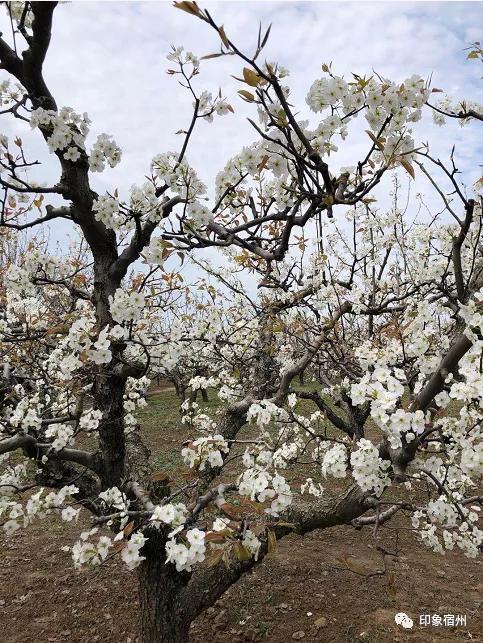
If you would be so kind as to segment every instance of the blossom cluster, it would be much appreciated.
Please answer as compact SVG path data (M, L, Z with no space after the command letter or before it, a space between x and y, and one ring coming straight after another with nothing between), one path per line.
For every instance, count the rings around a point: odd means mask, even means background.
M196 68L200 67L199 66L199 59L193 52L189 51L185 51L184 46L175 46L173 44L170 53L165 57L170 61L178 63L180 65L191 65Z
M73 444L74 440L73 439L74 431L72 427L63 423L55 423L48 427L45 432L45 436L53 440L51 444L53 449L57 451L62 449L68 445Z
M454 503L462 500L461 494L454 492L450 498L444 494L430 501L427 506L414 512L411 519L413 528L418 530L423 543L438 553L444 554L446 550L451 550L456 546L461 549L467 557L474 558L478 556L480 546L483 542L483 531L479 529L477 525L481 509L478 505L467 507L459 504L457 512ZM461 512L463 516L463 520L459 517Z
M366 372L360 380L351 384L350 392L353 404L361 405L368 400L371 404L371 416L387 437L390 446L394 449L401 447L403 437L409 443L424 432L426 420L424 412L420 410L412 411L398 408L404 391L405 374L401 370L378 364L371 370Z
M170 504L156 506L150 519L156 527L167 526L173 528L169 535L169 539L166 544L166 563L175 563L177 571L185 570L190 571L193 565L197 562L202 562L205 557L206 548L205 539L205 532L197 528L189 529L185 532L182 543L175 538L184 528L187 516L187 511L186 506L181 503Z
M187 206L186 211L188 222L192 225L194 229L199 229L204 227L208 225L213 219L213 215L210 209L198 201L194 201Z
M188 164L185 159L179 162L179 156L173 152L167 152L154 157L152 161L152 168L154 175L165 183L174 193L178 194L184 199L192 199L204 194L206 191L206 187L198 178L195 171Z
M369 440L362 438L357 443L357 449L351 453L350 461L352 468L352 475L357 483L363 491L372 491L376 496L380 496L382 492L390 483L388 475L388 470L391 465L390 461L384 460L380 458L377 447Z
M112 539L106 536L100 536L96 545L87 539L98 532L98 528L94 528L88 531L85 531L80 534L80 540L74 544L71 549L67 546L63 549L66 551L71 551L72 559L75 567L79 568L83 565L89 564L93 566L98 566L107 558L109 551L112 546Z
M207 91L203 91L198 98L198 110L200 117L209 122L213 122L213 114L221 115L225 115L234 110L229 103L219 95L214 98L212 94Z
M259 467L253 467L245 470L238 479L238 490L240 495L250 497L250 499L263 503L267 501L271 501L270 507L266 508L265 512L277 517L282 512L292 503L292 492L290 487L283 476L276 473L272 475L265 470Z
M141 378L128 378L123 399L123 407L125 412L124 419L124 430L126 434L128 434L135 430L139 423L133 414L136 409L145 407L147 404L146 397L148 388L151 381L148 377L145 376Z
M23 16L24 18L24 27L30 29L32 25L33 18L31 10L27 10L26 14L24 15L25 8L26 2L22 0L23 1L12 1L4 4L5 8L13 20L19 24Z
M32 128L38 127L45 133L50 151L61 153L65 161L76 162L81 158L82 154L86 154L85 142L90 129L91 121L86 113L81 115L77 113L70 107L63 107L58 112L54 110L46 110L40 107L31 111L30 123ZM101 172L105 167L106 161L112 168L119 163L121 156L121 150L109 135L101 134L97 139L88 157L89 165L91 171Z
M24 506L20 503L12 500L8 493L10 484L10 493L14 490L14 484L18 481L19 471L13 471L13 477L10 473L8 484L4 475L0 479L2 487L2 494L0 498L0 517L6 516L3 528L7 535L11 535L21 528L29 525L34 518L43 518L55 510L60 513L62 520L70 522L78 517L81 508L76 509L71 506L63 507L66 502L71 500L80 490L74 485L63 486L58 492L50 492L45 495L43 488L31 495Z
M247 415L247 421L256 423L259 427L264 427L266 426L276 419L287 419L288 415L285 410L268 400L262 400L252 404L248 410Z
M97 365L109 363L112 357L112 353L110 349L111 343L109 336L111 334L108 325L99 332L98 336L91 349L87 350L87 356Z
M435 106L436 108L433 112L433 122L439 126L443 126L446 122L447 116L443 112L450 116L452 115L469 114L470 112L474 112L478 114L483 114L483 105L475 101L462 101L458 103L454 101L451 97L446 96L437 102ZM461 126L467 125L471 119L469 115L465 118L461 118L459 122Z
M127 321L135 321L140 319L143 313L145 301L144 295L142 293L134 291L130 293L127 292L121 288L116 290L115 295L109 297L111 315L116 322L120 324Z
M197 528L194 528L186 531L186 542L177 542L173 539L169 540L166 545L166 562L171 562L175 564L177 571L183 571L181 570L191 571L193 565L198 562L202 562L205 558L206 547L205 542L205 532Z
M93 204L93 209L96 219L101 222L107 227L111 229L118 229L125 221L125 217L120 212L118 199L109 195L99 195Z
M361 109L365 109L365 117L372 130L377 133L383 129L385 138L381 143L383 157L390 162L397 155L409 158L415 147L411 136L404 129L407 124L421 119L421 108L426 102L431 91L421 77L417 75L412 76L399 85L386 79L377 80L374 76L367 81L357 76L354 82L348 82L338 76L332 75L314 81L306 98L307 103L314 113L330 109L333 113L320 123L314 134L314 142L321 150L330 148L330 140L334 133L339 131L343 139L346 135L345 126L348 119Z
M111 168L116 166L121 160L121 149L109 135L105 134L101 134L97 138L92 148L89 158L89 167L92 172L102 172L105 168L106 161Z
M196 376L190 379L189 384L190 388L194 391L196 390L207 389L211 387L215 387L218 383L218 379L214 376L208 377L200 376Z
M322 462L321 469L324 477L331 476L337 478L345 478L348 465L348 459L347 448L342 444L337 443L327 450L325 451Z
M221 467L223 464L223 455L229 452L228 444L221 434L212 436L202 437L198 438L182 449L181 454L185 462L190 468L197 467L200 471L204 470L207 464L213 467Z

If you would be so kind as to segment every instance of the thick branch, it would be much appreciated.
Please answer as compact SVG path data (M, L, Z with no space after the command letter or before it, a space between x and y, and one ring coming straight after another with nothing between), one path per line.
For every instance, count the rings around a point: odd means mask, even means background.
M34 17L32 25L33 36L30 41L30 45L28 49L23 52L23 78L22 82L29 92L34 107L42 107L45 109L57 109L56 103L43 78L42 71L43 65L50 42L53 13L58 2L32 2L31 5Z
M43 455L48 454L49 459L67 461L79 464L96 472L97 470L95 455L84 450L65 448L58 451L52 451L52 444L44 443L39 443L33 436L20 434L0 441L0 455L20 449L24 449L29 451L29 453L35 453L36 459L41 459Z
M464 279L461 256L461 249L468 233L472 222L475 203L471 198L466 205L466 215L458 236L453 240L452 251L452 256L457 293L459 301L463 303L465 302L466 294L466 288L464 283Z
M437 395L443 390L447 374L455 372L462 357L468 352L472 345L471 341L465 334L460 334L441 361L439 367L433 374L427 383L411 404L410 409L413 412L417 410L426 411L434 398Z
M125 275L130 265L139 258L141 253L149 243L152 235L158 224L157 222L149 222L138 229L132 238L129 244L123 251L119 257L112 265L110 271L111 276L115 281L120 282ZM166 201L162 207L162 218L168 217L175 205L181 202L181 198L177 196Z
M324 325L318 338L313 347L297 362L289 368L282 374L278 392L272 401L276 403L282 399L288 392L291 383L294 377L304 370L312 360L320 348L326 340L327 333L334 328L336 324L342 316L351 310L352 306L349 302L344 302L340 307L338 311L328 323Z
M350 425L341 417L336 413L333 410L323 399L317 391L297 391L297 396L302 399L308 399L313 401L331 423L336 427L351 437L354 435L354 431Z
M316 529L322 529L338 525L349 524L368 510L365 500L365 495L357 486L353 485L340 496L334 499L325 499L310 503L298 503L291 507L287 511L281 518L284 522L283 526L274 525L273 529L279 539L290 533L295 532L303 534ZM211 568L201 567L196 570L186 587L181 591L180 604L187 618L191 620L212 604L221 596L246 572L262 560L268 552L268 544L266 540L262 543L257 562L253 559L246 561L231 560L228 568L223 561Z

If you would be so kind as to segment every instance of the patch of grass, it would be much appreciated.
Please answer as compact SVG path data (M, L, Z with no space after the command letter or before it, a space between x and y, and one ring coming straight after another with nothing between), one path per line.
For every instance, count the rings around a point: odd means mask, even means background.
M260 636L263 637L267 637L269 634L271 628L270 624L262 621L258 623L257 623L254 628L256 633Z
M378 643L379 639L374 636L373 634L364 632L360 635L356 637L352 636L348 639L347 638L347 643Z
M167 389L156 392L149 397L147 406L138 412L138 417L142 427L144 441L151 451L154 470L176 475L177 470L181 470L183 465L180 453L184 441L193 438L193 432L190 427L181 422L180 401L174 390ZM217 413L223 406L218 397L216 389L208 389L208 401L203 401L201 394L198 394L197 403L201 412L207 414L216 421ZM297 405L297 413L304 415L309 415L318 409L311 400L300 400ZM241 430L240 437L248 438L257 432L257 427L248 425ZM302 390L312 391L318 386L312 382L304 385L297 384L295 388ZM278 433L280 427L275 424L271 424L266 428L275 437ZM325 422L321 419L318 431L322 433L325 427Z
M182 463L179 449L170 449L159 455L155 458L153 462L153 466L155 471L159 470L166 471L167 473L175 471Z

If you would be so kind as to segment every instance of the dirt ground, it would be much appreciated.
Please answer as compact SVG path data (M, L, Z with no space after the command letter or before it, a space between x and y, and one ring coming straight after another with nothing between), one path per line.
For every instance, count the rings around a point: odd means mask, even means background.
M481 641L483 625L479 610L483 593L481 562L467 559L457 551L441 556L433 553L417 542L411 531L393 528L392 522L381 530L381 539L387 550L398 552L398 557L386 556L387 574L369 576L382 568L382 557L375 549L371 531L340 527L302 537L291 536L282 540L275 551L227 592L219 602L192 624L191 643L221 643L251 641L289 642L294 640L350 643L360 641L368 643L410 642ZM90 523L87 514L75 524L39 522L9 539L0 536L1 563L0 568L0 643L90 642L133 643L138 641L137 628L138 610L136 576L115 558L99 569L76 571L72 566L70 555L59 548L77 541L80 531ZM163 442L163 455L157 463L165 470L175 466L179 442L184 438L173 399L173 414L164 416L161 431L155 402L145 414L146 436L154 453ZM420 619L424 615L466 615L466 625L421 626ZM397 612L405 612L414 620L414 628L405 630L393 620ZM162 401L165 409L166 397L175 394L164 392Z
M266 640L280 643L293 640L342 642L439 641L479 641L483 626L479 611L483 589L480 563L468 560L456 553L440 557L418 546L411 535L399 540L400 554L397 561L387 561L393 575L362 577L381 568L381 558L374 549L369 531L361 533L347 528L336 528L302 538L293 536L281 541L277 550L235 586L212 608L193 624L191 640L196 643L208 640L218 643ZM78 642L134 643L137 639L138 610L135 575L116 560L97 570L76 571L72 567L69 554L60 551L60 545L77 539L80 527L57 523L55 530L58 537L54 540L41 524L17 534L17 538L0 542L4 554L0 574L0 621L2 625L1 642L8 643ZM419 627L419 614L466 614L466 627ZM411 631L406 631L394 622L396 612L406 612L416 623ZM349 570L343 561L344 556L359 573Z

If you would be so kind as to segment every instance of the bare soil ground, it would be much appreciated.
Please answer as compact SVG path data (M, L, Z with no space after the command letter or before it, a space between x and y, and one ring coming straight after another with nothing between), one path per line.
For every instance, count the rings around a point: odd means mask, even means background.
M382 568L381 556L375 549L371 531L340 527L302 537L291 536L282 540L276 550L236 585L213 607L193 623L190 637L193 643L209 640L215 643L254 641L288 642L294 640L350 643L360 641L368 643L411 642L480 641L483 625L479 610L483 593L481 562L469 560L457 551L440 557L420 545L410 531L384 527L383 542L387 548L398 551L398 557L386 556L388 571L385 575L368 576ZM1 537L0 602L1 643L90 642L125 643L138 641L137 627L138 609L135 572L130 572L115 558L96 570L74 571L69 555L59 548L76 541L81 529L90 525L87 513L74 525L59 522L40 522L8 539ZM160 444L165 445L155 464L164 470L176 469L180 443L186 436L177 414L177 402L172 391L165 391L155 396L142 418L146 438L154 454L160 454ZM426 614L466 615L466 626L419 626L419 616ZM413 630L405 630L394 622L396 612L406 612L414 621Z

